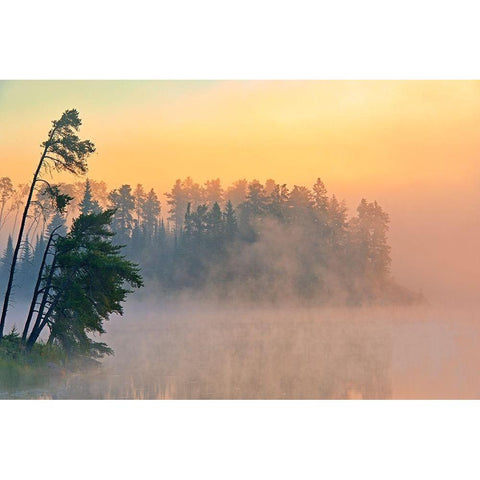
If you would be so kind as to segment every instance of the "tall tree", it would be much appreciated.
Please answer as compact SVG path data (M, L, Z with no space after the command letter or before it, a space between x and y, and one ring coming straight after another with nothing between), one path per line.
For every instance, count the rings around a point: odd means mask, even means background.
M83 198L79 205L80 210L80 214L84 215L92 213L100 213L101 209L99 204L97 200L93 198L91 185L89 180L87 177L85 184L85 186Z
M329 201L326 187L320 178L318 178L313 186L313 191L312 198L314 207L320 211L324 212L327 210Z
M231 202L230 199L227 203L223 214L225 227L225 233L227 240L232 240L235 236L237 232L237 221L235 211Z
M294 186L289 195L287 203L287 217L290 222L301 223L309 223L309 219L312 218L313 208L313 203L311 191L307 187L295 185Z
M155 192L152 188L146 195L142 205L141 211L141 215L142 225L144 231L147 238L151 239L153 235L155 229L160 215L161 209L161 205Z
M216 202L219 204L223 202L223 198L224 194L222 186L219 178L211 180L206 180L204 188L204 200L208 205L212 205Z
M192 209L202 204L204 193L199 184L195 182L189 176L184 180L177 179L170 192L166 192L167 203L170 207L168 220L173 222L175 232L178 236L181 232L183 228L183 224L188 203L190 203Z
M230 200L234 208L235 208L246 200L248 183L246 179L242 179L233 183L227 190L225 194L226 200Z
M182 183L180 179L177 179L175 183L170 192L164 193L167 198L167 203L170 208L168 211L169 214L168 219L169 221L173 222L175 232L179 232L179 231L182 226L186 212L188 206L190 202L187 201L187 197L185 193L182 188Z
M269 188L270 193L269 198L268 210L271 215L281 220L284 220L285 215L289 197L289 192L286 184L280 185L276 183Z
M14 223L12 230L12 235L14 235L16 230L19 213L25 204L25 199L28 195L30 187L28 184L19 184L16 189L13 195L11 207L11 211L15 211Z
M5 223L6 215L4 215L7 202L13 195L15 191L11 179L8 177L1 177L0 180L0 230Z
M224 229L224 224L221 210L219 205L216 201L207 215L207 230L212 248L216 249L220 248L220 245L223 239Z
M64 236L67 231L67 226L65 218L62 213L57 211L52 217L47 227L46 232L47 238L54 230L58 232L58 234Z
M17 279L18 284L22 286L20 294L23 298L31 285L32 275L34 268L34 262L33 264L34 254L33 249L27 233L27 235L22 245L19 261Z
M133 213L135 206L135 200L132 194L130 185L123 185L118 189L113 190L109 195L110 204L109 208L115 211L112 221L112 228L117 234L117 241L122 244L127 242L131 235L133 227Z
M335 195L332 196L328 203L327 210L327 219L328 231L331 238L331 242L338 247L342 247L346 245L347 226L348 222L347 217L347 208L344 201L339 202Z
M108 191L106 183L103 181L96 181L90 179L89 181L92 193L93 198L98 202L101 209L103 210L107 208L108 202Z
M350 228L352 233L353 255L352 262L359 274L373 279L381 283L388 277L391 262L390 251L390 247L387 240L389 217L377 202L368 202L364 199L362 199L357 209L357 216L352 219L350 223Z
M139 184L138 183L133 193L135 205L135 218L139 227L141 224L142 216L142 212L145 200L146 200L146 196L143 185Z
M41 144L42 150L39 162L33 176L25 206L14 251L0 319L0 341L3 337L4 329L14 277L16 265L30 206L37 182L44 180L40 177L42 170L66 171L77 175L87 173L87 157L95 151L95 145L89 140L81 140L76 134L82 123L77 110L71 109L64 112L59 120L52 121L52 127L48 134L47 140ZM59 197L62 203L65 197ZM66 206L60 204L59 208Z
M10 267L13 256L13 242L10 234L8 237L6 249L5 250L0 261L0 287L1 287L0 291L3 291L4 286L8 277Z
M277 186L277 184L274 179L270 179L272 178L266 180L264 189L265 191L265 195L269 196L272 195L272 194Z
M247 210L249 214L257 217L264 215L266 211L267 205L267 197L265 193L265 188L258 180L254 180L248 184L248 191L246 199L242 207Z
M329 201L327 190L324 184L320 178L317 178L312 190L313 190L312 194L313 206L315 210L316 222L320 229L321 234L325 235L327 232Z

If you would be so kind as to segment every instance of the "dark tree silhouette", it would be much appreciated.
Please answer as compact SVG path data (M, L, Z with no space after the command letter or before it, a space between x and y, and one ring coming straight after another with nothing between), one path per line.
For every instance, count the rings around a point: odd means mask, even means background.
M27 349L30 349L37 340L43 329L48 326L50 330L49 342L58 342L66 352L91 357L99 357L111 353L111 349L101 342L94 342L87 333L104 333L103 321L108 320L110 313L122 313L122 303L130 291L128 287L140 288L143 282L136 265L124 258L120 253L121 247L112 244L111 239L114 234L109 228L114 211L108 210L98 214L82 215L74 221L69 233L65 236L58 236L54 242L53 263L42 272L42 301L38 310L37 317L27 342ZM27 323L23 332L29 332ZM55 237L52 233L50 240Z
M41 146L43 150L30 187L24 210L14 251L0 319L0 340L2 339L13 283L16 265L21 245L29 210L37 183L44 180L40 177L42 170L66 171L76 175L87 173L87 157L95 151L95 145L89 140L81 140L76 134L82 124L77 110L71 109L64 112L59 120L52 121L52 127L48 134L48 138ZM59 210L65 207L65 197L58 194L58 190L50 189L51 195L57 198Z
M85 187L84 194L83 198L79 205L80 210L80 214L86 215L92 213L100 213L101 209L99 204L97 200L93 198L91 184L88 178L85 183Z
M112 228L117 234L117 241L123 244L127 242L131 235L133 228L133 212L135 208L135 200L132 194L130 185L122 185L118 190L116 189L111 192L108 197L110 202L110 209L115 211L112 222Z
M141 207L141 225L146 237L150 241L158 224L159 218L161 211L161 205L155 192L152 188L145 197Z

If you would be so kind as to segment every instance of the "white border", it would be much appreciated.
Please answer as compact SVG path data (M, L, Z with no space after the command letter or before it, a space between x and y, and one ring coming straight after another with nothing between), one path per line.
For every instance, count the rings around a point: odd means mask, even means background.
M428 78L465 79L479 78L478 47L480 40L478 1L439 2L420 0L387 1L383 0L285 1L247 0L240 2L217 0L192 1L178 0L174 2L137 0L136 2L87 0L71 5L59 0L27 1L2 3L0 78L7 79L257 79L279 78L284 79L322 78L333 79L424 79Z
M26 1L2 3L0 79L120 79L297 78L405 79L430 78L461 79L480 78L478 11L477 2L387 1L285 2L242 1L111 2L86 0L72 3L48 0L41 2ZM0 426L1 478L153 478L320 478L420 478L478 478L477 441L479 427L478 402L306 402L124 402L98 401L82 402L0 401Z
M2 478L68 479L127 478L284 479L334 478L427 479L478 478L480 471L476 441L480 427L477 402L377 401L317 401L91 401L87 402L71 401L1 402L2 415L16 420L17 428L8 430L8 441L1 429L2 471L9 470L13 474Z

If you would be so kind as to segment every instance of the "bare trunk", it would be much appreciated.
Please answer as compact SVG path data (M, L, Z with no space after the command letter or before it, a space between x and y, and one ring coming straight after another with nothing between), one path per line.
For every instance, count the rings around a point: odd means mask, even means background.
M54 235L56 230L61 227L56 227L52 232L49 237L46 248L44 252L34 291L30 307L25 325L22 336L22 343L26 342L28 331L37 301L40 292L39 291L44 269L45 267L46 261L51 244Z
M69 277L62 287L63 287L58 293L45 314L44 313L46 302L51 284L55 262L54 260L51 273L48 280L46 290L42 299L42 304L37 315L36 321L29 338L27 342L27 350L31 349L48 322L57 305L61 298L62 294L70 284L80 267L78 267L71 272Z
M13 282L17 259L20 249L29 209L36 183L49 147L50 141L54 133L54 129L48 138L50 139L46 142L45 147L34 175L23 214L18 236L12 260L7 287L5 294L0 322L0 342L3 337L4 330Z
M35 332L40 328L40 326L50 291L51 285L56 264L56 257L54 257L49 275L45 286L43 290L42 300L39 308L37 314L36 320L29 338L27 342L28 348L32 348L31 347L38 337L38 334L32 344L31 340L34 336Z
M2 339L3 335L6 318L13 282L17 259L20 249L28 213L28 211L36 182L41 167L43 163L43 156L34 175L28 198L25 207L15 248L12 259L7 287L5 294L1 318L0 319L0 340Z
M50 317L58 303L61 297L61 293L59 293L45 314L43 320L39 312L35 325L28 340L27 345L27 350L31 349L37 340L43 330L47 324Z

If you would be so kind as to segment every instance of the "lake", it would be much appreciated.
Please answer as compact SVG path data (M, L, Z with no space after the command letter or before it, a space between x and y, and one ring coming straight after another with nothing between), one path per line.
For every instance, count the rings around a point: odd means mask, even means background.
M203 302L172 302L165 304L135 300L128 303L123 317L114 317L106 325L108 332L103 338L115 351L115 356L104 359L101 366L85 373L68 374L47 379L34 388L7 391L0 386L0 398L93 399L387 399L480 398L480 377L477 372L480 364L480 326L476 309L422 307L322 308L292 306L262 307L239 305L228 306Z

